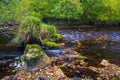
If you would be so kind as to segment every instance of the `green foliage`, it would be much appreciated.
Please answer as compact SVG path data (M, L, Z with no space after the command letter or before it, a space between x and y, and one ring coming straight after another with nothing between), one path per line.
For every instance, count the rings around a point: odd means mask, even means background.
M17 16L16 21L21 22L23 20L24 20L25 15L26 16L29 16L30 12L30 8L29 10L30 4L30 0L20 0L20 2L17 8L19 9L16 10L16 14L18 17Z
M83 60L84 58L84 57L80 55L81 56L78 56L79 61L80 60Z
M80 19L82 12L83 14L81 3L80 4L79 0L59 0L59 1L56 5L54 9L52 10L53 14L56 18L61 18L74 19Z
M45 24L41 24L41 34L43 39L46 38L50 38L54 37L57 33L57 31L55 27L55 26Z
M59 48L59 45L54 42L46 41L44 41L44 44L46 47L51 49L52 48Z
M55 34L54 37L55 41L57 41L63 39L63 36L60 34Z
M49 25L42 23L41 26L41 30L40 28L41 32L41 35L42 39L48 39L50 41L57 41L63 38L63 36L59 34L58 33L55 26Z
M39 80L39 78L35 78L35 80Z
M102 12L104 7L103 8L102 0L84 0L86 1L82 1L84 12L83 16L82 14L82 19L89 21L94 21L98 19L96 17ZM102 10L101 11L101 9L102 9Z
M42 53L40 52L44 50L38 45L36 44L27 44L25 50L24 54L27 54L25 53L30 51L28 50L34 49L38 49L34 52L36 53L32 53L30 54L40 53Z
M103 21L113 21L120 20L120 13L119 15L120 9L120 0L85 0L83 1L82 1L84 12L83 16L82 17L83 20L92 21L92 22Z
M103 19L105 17L107 21L109 21L120 20L120 0L104 0L102 1L105 8L105 12L102 14L103 15L98 18Z
M31 10L33 14L38 14L39 16L39 13L42 18L47 17L51 17L52 15L52 8L53 10L55 6L58 1L56 0L31 0L31 5L30 10Z
M23 19L24 21L24 17L29 16L33 16L37 17L42 20L43 19L53 19L57 20L61 19L62 20L69 21L69 23L73 22L77 22L75 21L78 20L78 23L91 22L96 23L101 21L106 22L119 21L120 19L120 0L4 0L0 1L0 23L12 21L15 21L22 22Z
M16 0L3 0L5 1L0 1L0 23L9 22L10 21L14 21L17 17L16 12L18 8L18 5L20 1Z
M40 19L36 17L30 16L26 16L28 17L25 17L23 21L20 26L19 26L17 35L15 39L12 41L15 43L19 43L19 45L22 41L23 42L27 43L30 39L34 38L39 39L41 37L40 34Z
M23 21L20 26L19 25L18 31L16 36L13 40L14 43L21 44L23 41L24 43L25 44L30 42L30 40L36 41L40 42L38 41L42 39L40 38L45 39L52 39L52 41L55 41L60 39L61 38L63 37L59 34L58 34L56 29L55 26L53 26L42 23L41 22L39 18L32 16L29 16L25 17Z

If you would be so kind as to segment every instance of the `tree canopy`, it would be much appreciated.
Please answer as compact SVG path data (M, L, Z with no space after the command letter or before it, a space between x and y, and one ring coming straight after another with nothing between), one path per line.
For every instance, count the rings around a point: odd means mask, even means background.
M39 17L41 20L45 18L63 19L67 19L68 20L72 19L75 20L79 20L80 23L85 22L90 22L97 23L99 21L118 21L120 20L120 0L3 0L1 1L0 2L0 22L15 20L21 21L22 18L24 18L24 16L32 15L33 16Z

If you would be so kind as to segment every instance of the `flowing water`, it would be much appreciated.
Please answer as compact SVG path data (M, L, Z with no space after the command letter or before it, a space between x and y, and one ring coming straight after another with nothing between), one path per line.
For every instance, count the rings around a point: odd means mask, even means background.
M87 63L81 67L77 67L78 66L81 66L79 62L78 63L74 61L75 65L74 63L73 66L76 66L76 68L67 67L61 68L66 75L68 77L72 78L74 77L83 78L87 77L89 79L96 79L99 75L99 78L102 74L102 79L106 79L109 75L109 79L114 78L117 80L120 79L120 74L118 75L115 74L118 72L119 72L119 70L114 67L112 65L110 69L112 69L114 70L114 71L111 71L108 68L108 74L105 69L104 67L103 69L103 73L101 73L102 68L100 71L96 72L97 70L97 69L101 68L102 65L101 64L102 62L107 61L111 64L115 64L113 65L120 67L120 27L107 27L97 28L91 27L93 28L74 28L65 30L61 30L60 33L65 37L64 40L65 44L70 47L69 48L78 52L78 54L80 53L81 55L86 57L88 59L84 61ZM113 72L115 76L114 77L110 77L110 74ZM95 68L91 69L90 68L91 66ZM116 79L115 75L116 76L118 77ZM105 63L103 64L107 64L109 63ZM115 71L115 69L116 69L116 73ZM96 71L93 70L95 69ZM103 76L104 74L104 78Z
M119 53L120 55L120 27L108 27L102 28L104 27L100 28L96 28L92 27L93 28L86 28L88 29L84 28L79 28L75 29L77 28L73 29L75 28L66 30L64 32L64 29L61 33L65 38L65 42L69 42L74 43L81 41L85 42L85 41L87 42L90 41L88 42L93 41L99 41L98 44L101 40L101 45L104 45L108 43L108 44L110 43L113 45L107 45L109 46L106 45L107 48L111 50Z
M47 50L46 52L55 56L59 58L57 59L63 60L57 62L56 65L62 66L61 70L64 72L67 77L72 78L77 78L77 80L83 80L80 78L86 78L89 80L98 80L96 79L100 77L100 80L106 80L108 76L109 78L107 79L119 80L120 78L120 74L118 74L120 65L120 27L114 27L96 28L92 27L90 28L80 28L64 29L64 27L61 31L60 29L60 33L64 36L64 40L63 41L65 44L66 45L60 48L62 49L56 50ZM81 55L85 58L83 62L81 61L71 60L72 58L68 58L68 57L75 56L77 56L73 54L76 52ZM111 64L111 66L109 68L104 66L109 65L107 64ZM62 58L60 55L57 54L60 54L63 53L63 54ZM111 76L111 74L114 74L114 76ZM66 57L66 55L67 55L69 56ZM117 68L115 67L116 65L117 67ZM64 55L65 52L65 56ZM69 60L67 59L71 59ZM64 68L63 66L64 64ZM92 70L91 68L92 66Z
M12 39L8 37L3 35L0 35L0 78L2 78L6 76L13 75L16 73L17 69L18 68L22 65L21 64L19 61L19 56L20 56L24 53L22 52L19 50L18 49L18 48L14 46L10 46L9 44L11 40Z
M64 37L64 42L66 46L62 47L58 50L46 50L47 53L51 53L54 54L58 53L62 53L65 48L70 48L68 49L75 48L73 49L80 53L83 53L84 57L85 56L92 59L89 61L89 66L96 66L102 61L100 60L106 59L110 61L112 63L118 66L120 66L120 61L119 63L120 57L120 27L113 27L97 28L91 27L93 28L80 28L64 29L60 30L60 32ZM8 43L12 40L5 36L0 36L0 78L3 78L1 77L12 75L16 73L16 68L20 67L19 56L20 56L24 53L21 51L17 49L19 48L9 46ZM83 70L83 72L87 71L87 73L91 73L91 71L89 70ZM65 74L69 76L70 73L65 73ZM84 46L81 49L81 45ZM81 43L83 43L80 45L77 44ZM64 71L68 69L63 69ZM80 76L84 76L83 74ZM98 54L97 55L97 56L94 55ZM73 75L72 77L74 77ZM92 58L91 57L92 55ZM68 70L69 72L69 69Z

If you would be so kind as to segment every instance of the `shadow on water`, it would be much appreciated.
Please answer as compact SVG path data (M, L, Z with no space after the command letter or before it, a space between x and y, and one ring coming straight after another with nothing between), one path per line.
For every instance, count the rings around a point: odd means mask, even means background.
M119 51L114 51L108 48L109 45L107 45L104 43L103 45L97 44L99 45L93 45L93 42L92 44L93 40L92 42L87 41L89 42L85 41L87 42L81 42L81 43L85 44L81 46L84 48L76 47L76 51L77 51L82 54L82 55L87 57L89 59L85 61L89 63L88 64L87 66L92 66L99 67L101 66L100 62L101 64L102 60L106 60L110 63L114 64L118 66L120 66L120 61L119 63L120 59L120 56Z
M11 40L12 39L8 37L3 35L0 35L0 79L1 79L6 76L13 75L15 74L18 67L20 67L21 63L20 65L19 59L19 55L20 56L24 53L15 46L10 46L8 45Z

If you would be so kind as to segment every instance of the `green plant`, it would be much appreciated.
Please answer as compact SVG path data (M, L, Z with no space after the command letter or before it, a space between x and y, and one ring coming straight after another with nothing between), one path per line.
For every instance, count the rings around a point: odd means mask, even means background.
M41 30L40 28L41 32L41 35L43 39L48 39L48 41L55 41L59 40L63 38L63 36L59 34L58 33L55 26L49 25L43 23L42 25L41 23Z
M17 13L16 12L18 8L18 4L21 2L17 0L2 0L4 1L0 1L0 23L10 22L11 20L11 22L17 20L15 19L19 16L15 14Z
M13 41L14 43L18 43L19 44L23 42L26 43L31 41L32 43L32 41L35 42L33 41L38 40L38 42L42 42L39 40L41 40L40 31L40 25L41 27L40 23L41 23L39 18L32 16L29 16L25 17L23 21L19 27L18 30L18 32L14 40Z
M35 44L27 44L25 50L24 54L25 53L27 52L31 49L36 49L34 48L38 49L38 52L44 51L43 50L39 45ZM36 53L31 53L34 54ZM37 52L37 51L36 50L36 52Z
M54 9L52 10L53 14L54 17L58 18L62 19L60 18L67 19L80 19L81 15L82 15L83 11L82 5L79 0L59 0L58 4L57 2Z
M83 60L84 58L84 56L81 56L81 55L77 57L79 60Z
M54 36L54 40L57 41L63 39L63 36L60 34L55 34Z
M45 24L41 24L41 34L43 38L50 38L55 37L53 36L57 34L57 30L56 30L55 26Z
M31 1L29 0L20 0L20 2L18 6L18 9L16 11L16 15L18 16L16 20L19 22L22 22L20 21L24 20L25 17L30 15L31 10L30 9L30 5Z

